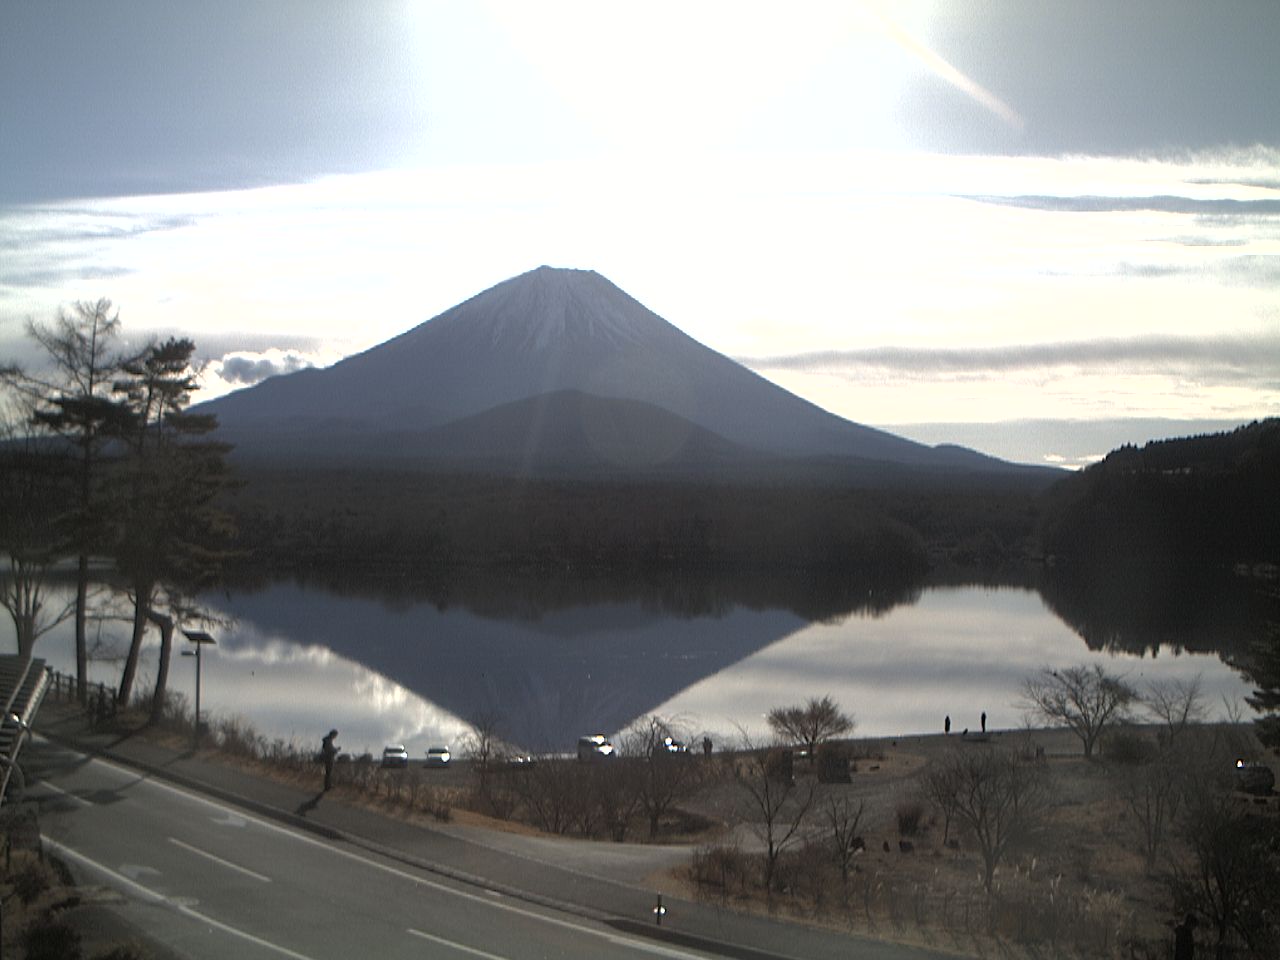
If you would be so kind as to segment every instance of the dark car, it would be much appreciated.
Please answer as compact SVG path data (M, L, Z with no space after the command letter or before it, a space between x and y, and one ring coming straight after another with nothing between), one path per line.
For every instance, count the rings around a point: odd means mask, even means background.
M408 766L409 762L409 757L406 748L402 745L391 745L384 748L382 755L381 765L385 768L403 768Z
M577 748L577 756L580 761L593 761L611 758L614 754L614 746L605 736L598 734L579 738Z
M1235 788L1244 792L1255 795L1264 796L1268 795L1272 792L1275 782L1275 776L1269 766L1260 762L1238 759L1233 772L1233 777Z

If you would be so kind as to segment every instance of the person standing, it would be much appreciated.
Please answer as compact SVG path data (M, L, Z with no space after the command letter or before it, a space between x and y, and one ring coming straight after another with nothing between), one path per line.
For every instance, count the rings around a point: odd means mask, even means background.
M987 715L984 710L981 715L980 721L981 725L981 732L985 734L986 730Z
M944 735L949 735L951 727L951 719L949 715L947 715L944 720Z
M1188 912L1182 924L1175 928L1174 960L1194 960L1194 930L1197 925L1196 917Z
M322 740L321 758L324 765L324 781L323 790L327 792L331 788L333 767L338 751L335 741L338 731L333 728Z

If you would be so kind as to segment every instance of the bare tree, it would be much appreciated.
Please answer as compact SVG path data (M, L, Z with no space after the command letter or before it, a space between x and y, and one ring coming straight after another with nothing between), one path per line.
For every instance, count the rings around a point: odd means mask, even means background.
M487 800L489 796L491 779L495 763L501 760L504 748L499 736L500 721L496 713L483 711L471 719L469 723L470 728L464 739L462 753L470 760L477 779L477 794L483 800Z
M1257 956L1268 956L1280 937L1280 917L1276 910L1276 890L1280 888L1280 830L1274 817L1257 815L1235 802L1227 790L1203 778L1195 783L1180 833L1191 852L1190 861L1176 866L1170 882L1179 908L1193 911L1209 921L1216 936L1216 958L1234 957L1233 941L1242 942Z
M588 791L587 806L593 817L597 818L613 841L624 842L633 818L641 807L641 797L646 761L623 757L607 763L588 765L582 768L586 778Z
M1068 727L1082 740L1085 758L1090 758L1102 732L1108 724L1126 719L1131 704L1139 699L1137 691L1122 679L1106 672L1100 664L1059 669L1045 668L1025 681L1023 691L1025 707L1051 725Z
M860 824L865 811L865 801L860 800L855 804L848 796L827 796L823 811L833 855L841 874L842 881L847 883L853 859L863 848L863 839L860 833Z
M87 691L87 652L86 629L89 600L89 556L102 545L104 527L99 486L103 443L122 423L122 405L110 396L113 378L125 361L111 352L119 333L119 315L107 298L92 302L76 302L70 312L60 310L53 325L29 321L26 334L40 346L53 368L48 375L32 373L10 364L0 369L0 378L31 400L33 407L33 421L69 440L78 450L78 509L72 526L77 557L77 587L75 611L75 649L78 698L83 702Z
M763 747L756 745L744 733L739 755L733 759L733 773L735 781L749 800L753 816L752 826L758 831L765 846L765 888L771 893L776 866L782 853L801 837L801 830L814 803L816 782L810 780L802 784L786 773L782 773L774 755L781 749L778 745Z
M1186 779L1181 762L1165 750L1154 761L1129 769L1122 777L1119 789L1123 801L1133 815L1132 823L1143 855L1147 872L1153 872L1170 830L1177 817L1182 801Z
M513 780L516 791L526 813L533 824L544 831L557 834L566 834L573 825L579 811L586 799L587 789L584 765L561 759L542 759Z
M0 602L13 620L18 655L30 656L37 640L71 615L74 605L49 606L49 571L67 545L63 519L72 502L65 482L65 461L51 451L39 448L37 439L18 430L11 417L0 411L0 550L7 560L0 570Z
M925 799L937 807L943 816L944 827L943 844L946 845L950 838L950 829L957 810L957 785L955 781L956 765L944 762L931 764L925 771L921 781L921 789Z
M1011 847L1025 840L1039 824L1048 801L1044 770L1039 764L1023 761L1010 751L955 752L942 762L946 770L940 781L949 784L951 804L957 817L972 830L978 842L983 860L983 880L985 889L990 893L996 868Z
M1152 680L1147 683L1142 700L1146 709L1156 720L1164 725L1168 744L1172 745L1176 738L1189 728L1202 722L1207 712L1203 699L1201 675L1197 674L1193 679Z
M776 736L804 745L812 761L818 744L853 731L855 724L853 718L843 713L829 695L819 698L811 698L802 706L782 707L771 709L765 718Z
M620 738L621 756L635 766L632 785L636 792L636 798L648 821L650 839L657 835L661 820L676 804L692 795L701 781L703 767L685 750L674 721L653 714L637 718Z

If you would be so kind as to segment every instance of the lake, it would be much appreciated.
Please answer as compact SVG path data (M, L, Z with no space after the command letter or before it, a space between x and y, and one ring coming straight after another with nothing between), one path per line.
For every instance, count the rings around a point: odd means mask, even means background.
M531 751L568 751L581 733L615 733L645 713L676 717L687 733L722 743L740 736L765 737L767 710L828 694L856 719L858 735L883 736L940 731L948 713L954 730L977 729L984 710L992 729L1019 727L1024 719L1016 704L1023 679L1040 668L1099 662L1139 686L1148 680L1201 678L1206 701L1218 717L1250 691L1245 681L1214 652L1191 652L1176 643L1149 644L1144 654L1092 648L1049 608L1036 589L968 585L926 587L906 593L901 602L814 620L789 609L728 602L709 612L676 612L650 599L519 605L519 612L488 613L400 596L388 599L289 583L202 598L229 623L212 629L218 644L203 653L202 707L211 715L242 717L263 735L314 747L327 729L337 727L344 750L378 752L385 743L404 743L418 757L432 744L460 744L468 718L491 713L506 737ZM91 629L92 679L116 684L129 624L106 620ZM39 641L36 652L65 673L74 671L72 628L67 622ZM170 688L194 700L194 661L174 657ZM153 636L139 667L139 690L153 683L158 642ZM0 632L0 649L13 650L12 626L6 619Z

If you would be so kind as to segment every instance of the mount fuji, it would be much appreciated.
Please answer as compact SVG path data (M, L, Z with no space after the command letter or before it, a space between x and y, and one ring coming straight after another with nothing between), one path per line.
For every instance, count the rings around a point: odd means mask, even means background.
M200 406L218 417L220 434L241 457L408 462L426 467L477 468L493 471L623 473L645 470L673 473L735 471L749 465L855 460L952 471L1029 470L956 446L930 447L832 415L692 339L594 271L543 267L504 281L388 341L329 367L279 376Z

